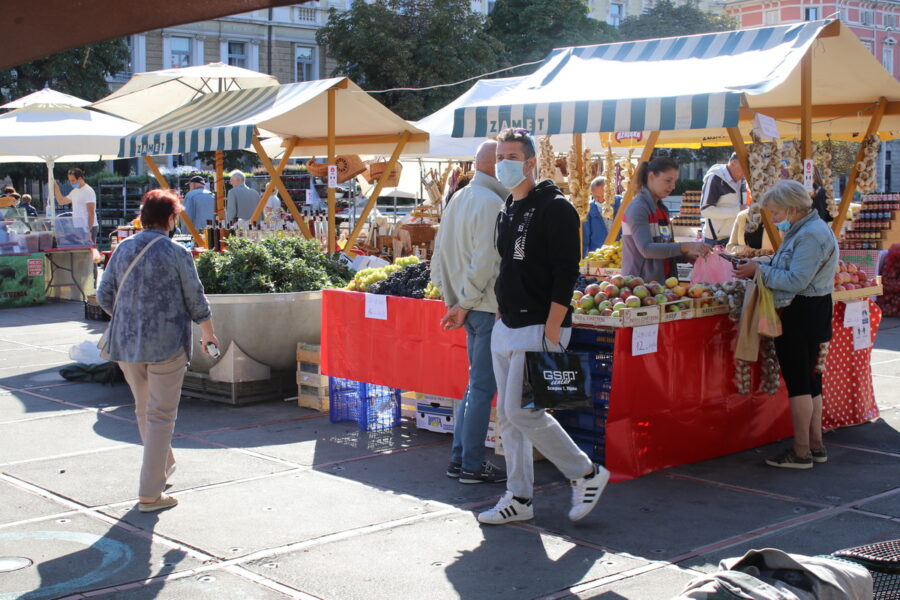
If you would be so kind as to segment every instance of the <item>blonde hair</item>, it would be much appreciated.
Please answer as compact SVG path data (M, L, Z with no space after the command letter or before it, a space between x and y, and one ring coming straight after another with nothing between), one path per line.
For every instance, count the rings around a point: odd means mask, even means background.
M803 184L793 180L780 180L764 194L760 203L763 208L769 208L773 205L783 209L793 209L799 211L809 210L812 206L812 199Z

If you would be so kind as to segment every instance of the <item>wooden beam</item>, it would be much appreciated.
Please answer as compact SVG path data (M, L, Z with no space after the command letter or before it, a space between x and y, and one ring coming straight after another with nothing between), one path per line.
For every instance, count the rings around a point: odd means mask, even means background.
M404 136L404 131L396 134L380 135L365 135L339 136L335 138L336 147L340 147L344 145L371 145L389 143L398 143ZM328 137L302 137L297 139L296 147L300 148L326 146L328 142ZM424 142L429 140L429 133L411 133L407 142Z
M250 220L254 222L258 220L262 214L265 206L268 200L274 192L277 186L274 178L270 178L257 206L252 215ZM293 141L296 138L291 138L287 140L288 146L284 151L281 159L276 169L277 174L281 176L285 167L289 161L295 145ZM292 202L291 196L283 201L286 202Z
M311 238L312 235L305 221L299 212L283 182L280 173L276 169L266 153L259 140L258 132L255 132L252 141L253 146L259 156L261 162L271 178L271 180L285 199L288 209L294 217L301 229L301 231L306 238Z
M575 160L576 168L576 173L581 172L585 168L583 158L583 136L580 132L573 134L573 150L576 154ZM582 257L584 254L583 227L579 227L579 245ZM572 188L571 183L573 179L574 173L569 172L569 193L571 198ZM581 221L582 224L586 219L587 215ZM582 182L578 182L579 187Z
M800 107L801 111L801 160L812 159L812 153L812 47L806 51L801 60Z
M877 100L872 102L862 103L812 105L812 118L817 119L830 119L857 115L866 116L874 112L879 104ZM756 114L760 113L775 119L800 121L802 115L801 108L797 106L777 106L773 107L762 107L754 108L742 107L739 112L739 121L752 122L755 118ZM884 116L900 116L900 101L887 102Z
M327 129L328 133L327 146L327 165L335 165L336 154L335 150L336 144L335 132L336 110L336 89L332 88L327 91ZM336 250L336 190L329 185L327 189L328 205L327 252L332 255Z
M389 161L385 166L374 188L370 194L369 198L352 231L343 249L345 254L351 255L351 250L371 211L377 203L377 200L384 186L384 182L388 179L402 152L407 142L407 139L401 139L397 145ZM406 132L403 137L410 136L410 132Z
M225 217L225 194L224 171L224 155L222 151L215 151L215 164L216 180L215 184L216 194L216 218L223 221Z
M605 241L605 244L612 244L615 240L621 228L622 220L626 209L634 197L632 191L634 187L629 181L629 187L624 196L619 209ZM652 131L648 136L646 143L642 151L639 161L639 165L645 161L649 161L654 150L660 134L660 131ZM607 184L615 183L612 178Z
M847 212L855 191L858 172L857 164L865 158L863 145L861 145L854 163L848 178L847 185L843 193L838 213L832 224L833 231L838 235L846 218ZM879 101L878 107L872 116L864 138L877 132L879 127L887 105L886 98L882 97Z
M161 189L171 189L167 181L160 171L158 167L151 157L147 156L143 156L144 162L155 178ZM182 211L180 217L187 227L195 243L199 247L206 247L205 239L199 233L195 226L191 221L186 212Z
M747 186L749 191L752 174L749 165L749 154L741 133L737 127L729 127L727 130L731 141L742 167ZM780 245L781 238L777 229L768 217L766 211L762 211L762 220L765 231L774 249L777 250ZM761 201L758 197L755 201Z

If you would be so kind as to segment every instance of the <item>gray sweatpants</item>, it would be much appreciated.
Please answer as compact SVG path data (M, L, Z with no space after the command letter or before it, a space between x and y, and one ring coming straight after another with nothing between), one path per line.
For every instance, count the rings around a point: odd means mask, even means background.
M572 440L555 419L543 410L521 409L521 402L525 363L525 352L543 350L544 326L540 325L511 329L498 319L493 329L491 347L494 372L498 387L497 409L498 421L506 462L508 480L507 487L516 497L529 498L533 496L534 471L533 466L533 447L535 447L569 479L584 477L592 468L592 461ZM568 344L571 334L571 328L563 328L560 340L564 346ZM548 340L546 348L553 350L557 348Z

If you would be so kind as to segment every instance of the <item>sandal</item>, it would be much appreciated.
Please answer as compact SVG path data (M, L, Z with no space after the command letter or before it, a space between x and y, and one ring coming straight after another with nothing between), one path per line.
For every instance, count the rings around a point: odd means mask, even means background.
M153 503L147 503L139 502L138 508L140 512L147 513L162 510L176 506L178 503L178 499L172 496L165 494L161 494Z

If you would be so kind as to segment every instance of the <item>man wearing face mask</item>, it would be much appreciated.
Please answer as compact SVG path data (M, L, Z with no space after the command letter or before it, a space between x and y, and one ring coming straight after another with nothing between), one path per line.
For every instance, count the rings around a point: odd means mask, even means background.
M92 241L95 245L99 228L96 216L96 193L85 181L83 172L79 167L68 170L68 179L72 189L67 196L63 195L55 180L54 183L57 202L63 206L71 204L74 223L86 227L90 232Z
M491 350L498 392L497 403L498 422L507 462L507 492L493 508L477 515L480 523L496 525L533 519L533 446L555 465L572 484L572 504L568 516L573 522L583 518L593 509L609 478L608 471L595 463L577 446L554 418L541 409L521 408L526 351L557 350L568 344L571 334L571 297L579 272L580 246L578 214L551 180L536 182L534 176L537 162L533 138L523 129L506 129L498 137L496 174L498 181L511 192L498 219L496 247L501 257L500 270L495 287L499 310L492 334Z

